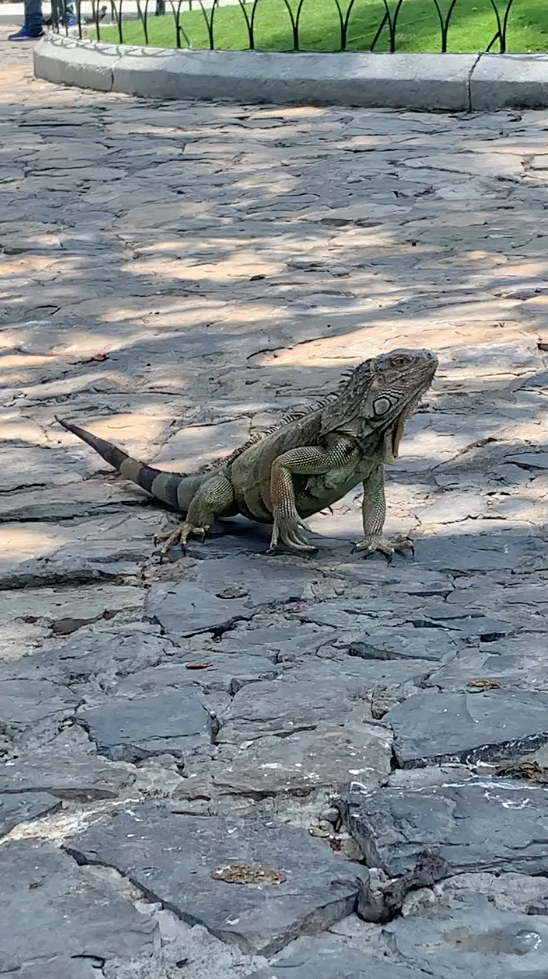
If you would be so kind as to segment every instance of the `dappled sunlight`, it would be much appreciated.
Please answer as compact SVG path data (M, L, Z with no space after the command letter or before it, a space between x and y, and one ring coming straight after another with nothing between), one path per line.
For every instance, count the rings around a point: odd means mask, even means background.
M50 528L44 525L37 525L5 524L0 526L0 551L1 555L0 564L9 564L17 561L36 560L52 554L61 546L70 540L70 531L63 532L62 527Z
M159 416L152 414L133 412L129 414L120 413L106 418L86 419L86 428L98 437L108 440L121 443L141 443L146 444L155 442L164 432L169 431L171 419L169 415ZM57 435L66 443L74 446L74 437L58 429ZM80 444L76 443L80 449Z
M0 407L0 441L24 443L38 445L43 442L44 434L42 429L32 420L24 417L18 409L14 407ZM0 374L0 384L3 382Z
M276 264L249 253L245 254L243 251L232 260L222 261L211 264L186 264L182 261L175 263L166 262L164 258L150 259L146 261L140 261L124 268L125 272L138 276L144 274L156 274L169 275L174 280L183 280L215 282L228 282L234 279L246 279L278 275L285 271L286 267L283 263Z
M341 366L341 361L345 364L356 364L376 352L381 352L397 345L413 348L429 347L435 350L440 360L438 378L462 381L480 376L490 376L508 373L517 374L534 370L538 363L538 356L533 338L528 338L522 324L510 322L496 323L481 321L469 325L459 324L456 315L454 320L443 319L437 322L434 314L427 318L420 316L407 318L405 335L397 325L388 325L371 313L366 327L346 331L343 336L335 335L316 340L304 341L289 348L263 352L253 359L255 366L273 367L298 366ZM474 317L481 311L475 306L473 311ZM492 302L492 313L496 311L496 303ZM467 308L461 318L466 319Z
M159 454L152 460L160 469L175 472L190 472L223 457L228 455L249 438L249 420L245 417L236 421L220 422L212 426L196 426L178 431L169 437Z
M21 373L21 368L26 369L47 366L51 361L51 355L42 355L40 356L22 353L18 354L0 355L0 383L7 383L5 384L17 383Z
M459 465L482 480L450 528L488 519L509 528L543 498L531 473L500 499L485 488L501 469L509 486L508 454L545 446L546 414L542 404L548 267L542 227L546 114L471 118L315 107L258 107L134 103L127 98L51 89L52 113L68 103L72 111L64 133L29 102L22 150L8 186L13 217L3 228L0 386L8 393L2 440L18 453L9 457L15 486L61 486L65 466L67 506L94 513L102 498L135 505L135 493L123 480L105 480L105 464L54 423L54 414L69 418L164 469L186 471L227 453L285 412L334 390L343 369L393 347L428 347L437 352L441 364L425 405L408 424L399 459L390 472L400 526L419 526L428 534L438 526L425 513L439 514L446 480Z
M428 418L427 429L415 433L409 424L405 439L402 443L397 465L404 470L413 469L428 470L454 458L473 443L474 437L483 439L485 430L480 421L471 421L467 418L462 425L462 430L457 432L447 431L436 431L438 418ZM499 430L504 425L498 425Z
M198 969L204 976L268 974L284 944L314 918L323 934L312 941L311 975L330 957L348 975L396 962L383 928L352 916L359 884L335 896L330 882L343 856L355 861L363 842L331 799L354 800L355 788L400 801L387 833L396 839L409 814L413 852L444 852L480 870L510 862L512 870L535 872L533 816L521 842L510 818L481 853L460 855L430 829L441 810L415 803L424 790L478 836L487 821L460 803L478 788L465 772L494 780L487 804L500 815L500 793L520 792L521 809L543 790L516 777L545 778L548 562L548 253L544 229L548 200L538 115L520 112L458 116L367 110L147 101L20 80L3 88L0 65L0 551L0 746L7 762L0 777L2 852L14 896L8 960L16 974L72 975L76 969L115 975ZM299 460L343 434L359 443L337 470L294 476L298 514L323 507L309 518L311 553L268 553L272 527L230 512L231 497L252 517L268 517L276 487L267 447L243 456L205 488L188 515L198 533L160 559L160 546L183 515L119 473L71 429L78 425L164 473L192 472L233 452L286 415L296 420L282 448L298 447ZM274 925L250 906L218 937L175 920L195 912L185 885L173 900L174 867L183 883L194 875L186 833L209 832L202 855L227 847L223 825L234 816L242 824L244 860L267 825L270 868L289 868ZM329 399L350 367L397 347L428 348L439 356L439 369L419 405L413 372L380 376L371 398ZM546 894L525 873L480 873L493 917L515 914L539 910ZM194 485L126 462L122 470L186 510ZM377 537L380 461L396 447L395 418L406 422L396 460L385 466L388 542ZM443 879L422 921L445 930L453 869L440 862ZM413 865L409 852L391 877L409 883L437 878L436 862ZM527 761L504 782L483 766L538 748L538 762ZM352 927L329 935L334 900ZM236 865L235 881L260 877L264 869ZM217 934L222 904L209 918L199 908L200 922ZM205 863L197 898L216 890ZM388 931L411 925L415 910L405 898L411 917L391 921ZM468 916L477 916L477 895L470 889ZM310 870L319 883L311 906Z

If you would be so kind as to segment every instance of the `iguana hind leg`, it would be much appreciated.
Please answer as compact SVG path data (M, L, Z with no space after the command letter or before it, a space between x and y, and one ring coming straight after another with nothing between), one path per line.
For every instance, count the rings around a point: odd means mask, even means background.
M384 487L384 474L383 465L378 465L363 483L364 493L362 507L362 515L365 538L354 546L356 551L365 550L368 554L378 551L385 554L390 563L395 552L411 549L414 554L412 542L407 538L398 538L391 542L382 534L386 515L386 507Z
M348 440L340 439L331 447L305 446L286 451L273 462L271 469L270 492L273 520L274 524L269 551L274 551L280 540L293 550L300 552L312 552L318 549L309 544L302 531L310 531L308 525L300 518L296 506L292 474L303 474L310 475L327 473L343 464L356 449Z
M190 503L186 519L181 525L174 530L157 536L158 541L165 541L160 553L161 562L173 545L180 542L186 555L186 545L189 537L194 534L201 536L204 541L207 532L218 517L234 515L235 511L233 486L227 476L217 473L199 486Z

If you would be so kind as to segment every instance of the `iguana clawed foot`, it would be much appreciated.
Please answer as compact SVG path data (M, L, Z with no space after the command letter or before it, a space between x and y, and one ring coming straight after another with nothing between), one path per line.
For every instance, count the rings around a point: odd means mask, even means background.
M309 544L302 531L311 532L311 529L306 522L301 519L295 511L294 513L278 510L274 515L274 522L270 545L269 549L267 553L274 553L278 546L280 540L290 548L295 551L303 553L309 553L317 551L317 547Z
M410 549L414 557L414 549L413 542L408 538L404 537L396 538L392 543L382 534L372 534L354 546L353 551L367 551L366 556L378 550L387 557L388 563L391 563L394 553Z
M159 542L164 542L163 547L161 548L159 557L161 563L171 548L176 544L180 542L184 554L186 557L186 547L188 539L192 533L201 537L202 542L205 540L206 534L209 529L209 526L200 527L186 521L172 531L168 531L155 536L155 545Z

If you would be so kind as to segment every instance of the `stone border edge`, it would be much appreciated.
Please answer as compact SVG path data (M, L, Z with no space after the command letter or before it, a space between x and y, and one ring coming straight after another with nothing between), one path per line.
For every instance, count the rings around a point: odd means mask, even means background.
M508 108L548 108L548 54L449 54L295 53L172 50L107 44L49 34L36 45L34 52L35 77L51 82L148 98L169 99L219 99L242 102L322 104L437 111L491 111Z

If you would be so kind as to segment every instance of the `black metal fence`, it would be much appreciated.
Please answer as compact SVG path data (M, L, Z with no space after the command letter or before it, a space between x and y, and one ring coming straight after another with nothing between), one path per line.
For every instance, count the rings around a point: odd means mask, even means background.
M124 28L130 18L138 18L142 26L144 44L149 45L149 29L152 17L168 15L173 17L175 44L176 48L193 48L182 21L183 14L193 10L201 12L207 33L208 47L212 49L223 49L222 28L217 26L216 20L220 7L219 0L139 0L130 8L126 0L110 0L106 3L91 0L91 11L84 14L81 0L52 0L51 28L55 31L66 34L75 24L80 38L91 34L100 41L106 15L116 30L118 43L124 43ZM399 20L405 0L382 0L383 11L371 42L359 47L353 40L351 50L377 50L381 37L387 36L389 52L397 51ZM494 21L494 35L484 50L504 53L507 49L507 33L514 0L490 0ZM258 7L273 0L238 0L231 7L239 7L248 42L247 50L264 50L256 21ZM343 6L339 0L332 0L340 34L339 51L349 50L349 26L353 15L364 0L351 0ZM302 44L301 24L305 2L309 13L310 0L281 0L286 9L292 34L294 51L311 50ZM431 0L440 34L440 53L447 53L448 36L456 6L459 0L452 0L443 8L439 0ZM67 17L67 9L75 10L72 17Z

